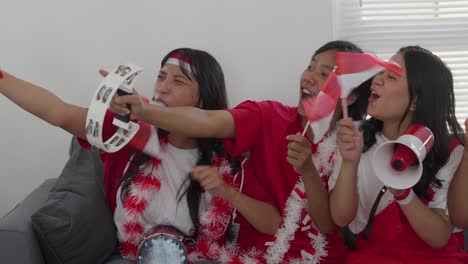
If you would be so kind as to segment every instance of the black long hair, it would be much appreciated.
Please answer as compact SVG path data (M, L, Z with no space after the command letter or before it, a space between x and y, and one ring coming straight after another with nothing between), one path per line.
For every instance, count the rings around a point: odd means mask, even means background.
M171 55L176 53L190 60L190 70L198 83L199 89L199 107L206 110L217 110L227 108L228 104L224 75L221 67L214 57L205 51L187 48L179 48L168 53L161 61L161 68L164 66ZM197 146L199 153L199 158L196 165L212 165L213 155L225 157L229 160L230 164L233 169L232 173L236 173L239 169L240 165L238 161L227 154L222 144L219 140L210 138L201 138L197 140ZM187 177L180 187L178 194L179 202L186 194L191 219L197 235L199 228L199 207L201 196L203 190L197 181L193 180L190 172ZM152 158L143 153L135 153L135 158L127 173L123 176L121 198L122 200L128 193L130 185L138 169L150 165L149 162ZM186 69L179 65L182 72L187 78L191 79ZM169 134L166 131L158 130L160 136ZM189 184L186 189L182 189L186 184L189 180Z
M411 103L416 101L416 107L411 124L420 124L426 126L433 132L435 140L432 148L423 162L423 173L421 179L413 188L418 197L429 198L427 190L430 185L441 188L441 181L435 177L437 172L447 161L449 156L449 141L452 136L456 137L463 144L463 131L456 119L455 114L455 102L452 73L442 60L431 52L418 46L408 46L402 48L397 52L403 55L406 66L406 73L410 98L404 114L401 119L400 125L408 114ZM365 121L361 127L364 137L364 152L368 151L376 141L375 135L383 130L383 122L374 118L371 118Z
M368 98L370 95L370 91L371 79L370 79L363 83L353 90L352 94L358 95L356 101L352 104L348 106L348 112L349 116L354 120L360 120L365 118L367 112ZM342 40L337 40L328 42L316 50L313 55L312 59L319 54L330 50L334 50L338 52L343 52L364 53L362 49L355 44L351 42ZM342 118L342 112L341 115Z

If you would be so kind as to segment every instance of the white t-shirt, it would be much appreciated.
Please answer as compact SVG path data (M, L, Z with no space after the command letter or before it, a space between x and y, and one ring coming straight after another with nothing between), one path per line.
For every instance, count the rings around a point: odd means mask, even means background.
M198 149L180 149L175 147L168 143L163 150L164 156L156 174L161 182L160 190L151 193L150 197L145 198L150 202L142 215L141 222L145 232L153 227L157 225L167 225L174 226L187 235L191 235L194 227L190 217L186 195L179 200L177 195L179 190L183 191L189 186L189 181L184 182L187 177L187 168L192 168L196 163L198 159ZM118 230L119 238L122 238L123 227L125 220L122 202L120 198L121 190L121 186L117 193L117 198L116 209L114 215L114 220ZM202 194L201 198L199 211L201 213L208 209L212 196L206 192ZM154 176L156 171L149 168ZM180 186L184 183L184 186Z
M358 208L356 216L349 225L350 230L354 233L360 233L366 226L371 209L379 192L384 185L377 177L372 162L372 158L378 146L389 140L381 134L376 134L376 143L366 152L362 154L358 168L357 177ZM463 152L463 146L459 145L453 150L449 159L445 165L437 172L436 177L442 181L442 188L431 187L435 193L433 200L427 206L431 208L439 208L447 211L447 195L449 186L453 176L461 160ZM342 162L341 153L340 155L338 147L335 155L334 168L332 175L329 179L329 187L331 191L334 188L339 174ZM383 196L376 210L376 215L383 211L386 207L394 201L392 193L387 191Z

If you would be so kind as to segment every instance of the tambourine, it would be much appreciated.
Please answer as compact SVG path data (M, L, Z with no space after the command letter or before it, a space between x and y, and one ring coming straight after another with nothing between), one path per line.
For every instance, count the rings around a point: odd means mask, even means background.
M112 123L118 127L116 132L107 141L103 142L103 125L106 112L110 105L112 99L115 94L124 95L132 94L134 81L139 74L143 71L142 67L131 64L120 65L105 77L95 92L89 107L86 120L86 134L88 142L92 145L106 152L112 153L118 151L128 143L135 135L140 127L137 123L130 121L130 115L122 116L117 115L114 119Z
M188 264L188 259L187 250L185 245L188 244L195 243L190 238L186 238L178 229L170 226L164 226L157 226L149 230L144 236L143 240L138 247L137 256L137 264L164 264L168 263L175 264Z

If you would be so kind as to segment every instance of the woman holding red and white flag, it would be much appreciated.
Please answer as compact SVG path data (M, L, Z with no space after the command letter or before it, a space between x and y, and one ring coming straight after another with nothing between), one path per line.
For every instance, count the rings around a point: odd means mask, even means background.
M467 263L466 255L460 247L457 239L453 234L454 229L449 218L447 208L447 191L463 152L461 129L454 115L454 98L452 74L445 64L435 55L429 51L417 46L408 46L400 49L390 60L401 66L402 71L400 77L391 70L385 70L373 78L367 113L373 118L363 121L359 130L350 119L344 119L339 122L340 127L337 138L338 150L335 160L335 167L329 182L331 191L330 200L331 215L338 226L350 228L348 234L354 248L348 255L345 263L410 263ZM395 189L385 186L376 175L377 171L373 163L373 158L379 145L392 140L397 140L412 124L420 124L430 129L434 136L434 144L422 164L423 169L421 179L412 187L403 190Z
M252 247L257 250L255 260L249 258L250 263L342 263L346 250L342 239L330 216L328 203L329 199L327 183L332 168L335 145L334 125L341 115L341 105L332 108L325 114L331 117L325 125L325 137L313 145L314 133L308 127L309 120L302 103L318 95L335 66L335 55L337 51L362 52L356 45L345 41L332 41L319 48L314 54L309 64L301 75L299 89L300 100L297 107L290 107L274 101L266 101L260 102L246 101L232 109L208 111L190 107L161 107L142 103L134 96L117 97L116 101L120 106L113 108L118 114L127 113L124 105L132 104L132 114L167 131L185 133L191 137L210 137L223 138L225 147L230 154L236 156L249 151L249 158L245 165L245 186L243 190L247 195L274 205L282 214L282 223L276 222L277 236L262 235L246 221L245 215L239 215L238 221L240 229L237 242L241 248L247 250ZM369 83L365 83L349 97L349 114L357 120L362 119L365 113L369 91ZM300 135L305 130L305 136Z
M464 123L465 127L465 131L464 140L465 143L463 156L459 166L453 178L452 183L449 188L448 203L449 211L451 220L455 226L464 229L468 229L468 192L465 190L468 185L468 144L466 144L468 141L468 119L466 119Z

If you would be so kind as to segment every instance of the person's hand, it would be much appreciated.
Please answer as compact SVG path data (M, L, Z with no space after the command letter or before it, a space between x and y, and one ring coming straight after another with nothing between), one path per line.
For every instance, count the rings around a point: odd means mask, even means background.
M131 114L131 119L144 120L144 111L146 108L147 104L134 88L131 95L120 96L117 94L115 94L111 101L110 106L110 110L114 113L120 115L124 115ZM107 76L109 72L100 68L99 72L103 77Z
M205 165L201 165L199 166L195 166L192 170L192 176L194 180L198 181L201 187L207 192L211 193L212 195L219 196L223 198L226 198L231 188L230 186L226 184L222 176L219 172L219 168L217 167Z
M360 159L362 153L363 147L363 136L361 132L357 129L351 119L352 118L347 118L339 121L338 123L340 127L337 137L337 144L339 148L343 161L344 162L349 162L358 163Z
M124 115L131 114L131 119L145 120L144 115L147 105L148 105L138 93L134 88L133 93L130 95L118 96L120 95L115 94L110 104L110 110L115 113L120 115Z
M109 71L103 69L99 69L99 73L102 77L106 77L108 75Z
M299 133L295 135L290 135L286 137L289 142L287 146L288 151L287 152L287 160L294 168L296 172L303 176L308 174L312 170L314 165L312 159L311 149L311 145L309 141Z

